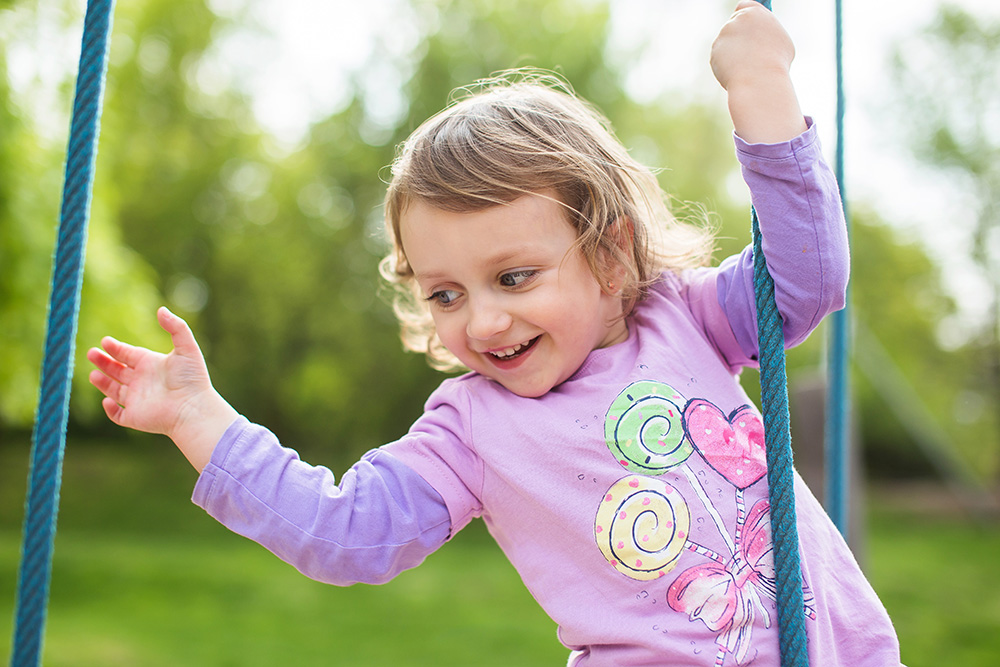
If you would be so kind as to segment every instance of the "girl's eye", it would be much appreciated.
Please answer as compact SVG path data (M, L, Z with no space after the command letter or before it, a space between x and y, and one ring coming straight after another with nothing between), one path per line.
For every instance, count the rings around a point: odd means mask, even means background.
M507 287L516 287L535 275L535 271L531 270L521 270L507 273L500 276L499 281L502 286Z
M432 293L426 300L429 301L434 302L442 306L449 306L460 296L458 292L454 290L440 290Z

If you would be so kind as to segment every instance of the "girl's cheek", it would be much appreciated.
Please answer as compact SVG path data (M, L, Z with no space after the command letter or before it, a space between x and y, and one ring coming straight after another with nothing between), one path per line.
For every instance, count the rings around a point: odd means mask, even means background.
M454 354L459 351L456 349L459 347L458 343L464 340L464 332L463 325L457 322L450 322L446 320L449 318L441 318L445 321L439 322L436 317L435 322L439 339L448 350Z

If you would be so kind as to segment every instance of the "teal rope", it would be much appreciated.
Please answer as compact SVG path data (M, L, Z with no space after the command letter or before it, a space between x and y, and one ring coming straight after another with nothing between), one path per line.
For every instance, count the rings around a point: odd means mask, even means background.
M758 321L758 342L760 358L761 399L765 434L771 525L775 562L781 667L807 667L808 659L801 570L795 506L794 479L782 321L775 302L774 283L767 269L756 210L752 210L752 226L754 250L754 283ZM757 0L770 10L770 0Z
M761 398L765 435L771 524L775 563L781 661L781 667L803 667L808 665L803 593L795 505L793 464L782 321L775 302L774 283L767 269L756 212L752 211L754 250L754 283L758 316L758 340L760 355Z
M48 596L68 410L87 232L100 123L100 115L112 18L112 0L89 0L87 8L67 155L66 173L54 263L39 401L33 434L32 460L24 526L22 557L19 580L12 666L23 667L39 664Z
M825 506L833 522L844 537L848 534L849 518L851 407L849 388L849 308L845 308L831 315L831 328L827 358L828 382L824 439L825 443ZM849 222L844 184L844 119L846 107L843 80L842 1L835 1L837 84L837 107L836 116L837 138L835 162L835 172L844 206L845 216Z

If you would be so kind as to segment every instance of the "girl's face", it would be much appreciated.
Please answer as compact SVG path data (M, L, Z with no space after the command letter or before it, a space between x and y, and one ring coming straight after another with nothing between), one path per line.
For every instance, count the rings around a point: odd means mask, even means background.
M470 369L496 381L515 394L526 397L539 397L572 376L593 350L624 341L628 334L620 299L602 289L580 251L573 246L578 234L568 221L563 207L543 194L526 195L511 203L471 213L456 213L437 209L419 200L411 203L400 220L400 234L404 252L421 290L430 306L438 335L445 347Z

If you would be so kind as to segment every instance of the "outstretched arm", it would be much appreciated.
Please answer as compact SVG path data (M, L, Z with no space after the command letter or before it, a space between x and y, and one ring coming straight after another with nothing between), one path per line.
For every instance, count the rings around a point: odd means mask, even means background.
M791 140L807 129L790 77L790 67L795 55L794 45L774 14L753 0L742 0L713 43L710 62L716 78L727 92L729 109L737 135L749 144L764 143L772 144Z
M214 446L238 414L213 388L202 353L187 323L164 307L157 311L159 325L170 334L174 349L168 354L161 354L147 349L126 344L109 337L102 339L101 348L90 348L87 359L98 368L90 373L89 380L105 395L102 404L109 418L118 425L146 432L164 434L170 437L199 473L210 460Z

